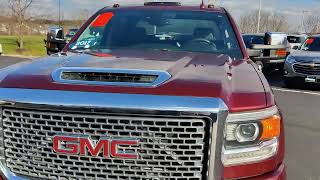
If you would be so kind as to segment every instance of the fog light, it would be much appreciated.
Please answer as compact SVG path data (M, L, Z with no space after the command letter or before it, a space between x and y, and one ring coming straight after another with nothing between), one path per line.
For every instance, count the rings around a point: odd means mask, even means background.
M237 127L236 132L236 138L238 142L248 142L256 140L259 134L259 128L257 124L255 123L252 123L248 124L242 124Z

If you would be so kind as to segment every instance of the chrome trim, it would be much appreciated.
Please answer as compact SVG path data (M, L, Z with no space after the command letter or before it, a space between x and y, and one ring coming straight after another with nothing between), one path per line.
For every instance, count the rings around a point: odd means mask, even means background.
M70 91L48 90L18 89L12 88L0 88L0 101L6 104L14 104L19 103L26 104L43 105L63 107L86 108L100 108L136 110L153 111L180 111L204 113L217 113L221 111L227 111L228 109L222 100L217 98L210 98L179 96L171 96L151 95L104 93L88 92Z
M316 63L312 62L308 63L295 62L291 64L291 67L294 73L300 75L298 74L306 76L309 75L314 75L312 74L308 74L297 72L294 67L294 65L311 65L312 63L315 67L318 66L316 67L320 66L320 63ZM315 74L314 76L316 76Z
M121 86L128 86L133 87L131 86L140 87L156 87L170 79L172 77L169 73L165 71L151 70L126 69L102 68L93 68L73 67L63 67L53 71L52 75L51 75L53 80L58 83L69 84L79 84L96 85L100 85ZM108 73L120 73L133 74L137 74L154 75L159 77L153 82L151 83L139 83L117 82L107 82L93 81L71 80L62 79L62 76L61 76L63 72L87 72Z
M56 107L60 109L67 108L77 108L81 109L86 108L93 110L96 108L101 109L131 110L136 111L140 110L147 113L153 113L161 111L166 112L167 116L171 113L178 113L182 116L188 116L188 113L193 113L193 115L210 117L215 115L214 122L212 122L210 142L210 149L208 155L207 179L217 180L223 178L223 166L221 156L223 141L223 133L225 125L225 121L228 115L228 109L225 103L221 99L217 98L195 97L179 96L126 94L104 93L69 91L47 90L26 89L4 88L0 88L0 98L1 106L19 106L26 107L35 105L39 105L39 107ZM9 171L2 160L0 166L2 173L9 179L15 179L24 180L24 177L19 177Z
M255 111L246 112L238 113L230 113L227 118L227 123L240 122L254 121L263 119L274 115L279 113L277 105L266 109Z
M226 150L224 146L222 152L223 155L228 155L244 153L257 152L262 149L268 147L272 146L274 148L271 154L269 154L266 157L254 160L248 161L246 161L247 164L251 164L261 162L276 155L277 151L278 153L279 146L279 142L278 138L274 138L270 140L263 142L257 146L243 148L233 149ZM235 164L231 164L233 165L225 164L225 166L235 166L244 163L239 163Z

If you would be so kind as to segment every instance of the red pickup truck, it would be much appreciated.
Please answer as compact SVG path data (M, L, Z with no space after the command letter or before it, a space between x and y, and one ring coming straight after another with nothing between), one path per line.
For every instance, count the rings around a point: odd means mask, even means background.
M272 91L264 76L249 59L242 38L234 21L225 9L212 5L184 6L179 3L151 2L142 6L124 7L117 4L112 7L103 8L87 21L68 45L61 53L11 66L0 71L0 107L1 111L0 136L0 166L2 179L106 179L159 180L165 179L186 180L255 179L285 179L283 119L276 105Z

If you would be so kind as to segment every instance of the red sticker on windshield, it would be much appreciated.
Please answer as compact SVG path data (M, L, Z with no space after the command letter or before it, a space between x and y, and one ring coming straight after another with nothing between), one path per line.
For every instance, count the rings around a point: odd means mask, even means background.
M312 44L314 41L314 39L307 39L306 44Z
M96 19L91 26L94 27L104 27L112 18L114 14L112 12L108 12L106 13L100 14Z

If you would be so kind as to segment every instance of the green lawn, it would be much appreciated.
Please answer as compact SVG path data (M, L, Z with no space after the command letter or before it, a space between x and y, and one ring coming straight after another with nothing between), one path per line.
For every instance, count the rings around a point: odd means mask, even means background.
M42 36L25 36L24 39L24 49L26 50L21 53L17 52L18 45L17 42L17 37L13 36L0 36L0 44L2 44L3 50L3 54L10 55L16 55L35 56L45 56L46 54L46 50L44 46L44 37Z

